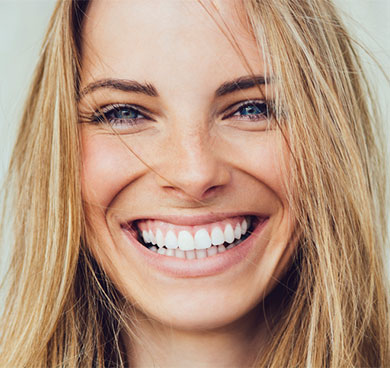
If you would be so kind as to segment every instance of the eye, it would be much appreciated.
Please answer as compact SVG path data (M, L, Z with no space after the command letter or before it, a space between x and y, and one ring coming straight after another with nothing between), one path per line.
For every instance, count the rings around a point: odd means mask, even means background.
M271 117L270 108L266 102L247 101L237 106L233 106L234 111L228 115L225 119L233 117L242 120L247 120L254 121L267 119Z
M153 120L145 113L141 112L139 108L133 105L121 104L111 104L113 105L108 105L101 108L93 114L90 121L101 124L108 123L117 128L123 128L131 126L138 125L142 123L146 120Z
M273 101L255 100L246 100L231 105L224 110L224 114L222 118L223 124L234 128L246 131L263 131L271 129L273 126L274 121L273 116Z

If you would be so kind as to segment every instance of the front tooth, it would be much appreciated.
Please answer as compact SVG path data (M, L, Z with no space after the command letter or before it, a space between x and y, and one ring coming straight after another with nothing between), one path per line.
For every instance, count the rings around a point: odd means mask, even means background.
M169 230L166 235L165 240L165 244L168 249L176 249L177 247L178 242L175 233L171 230Z
M158 244L156 242L156 240L152 231L153 230L149 230L149 236L150 242L154 245Z
M145 230L142 231L142 236L144 243L150 243L151 241L150 242L149 232Z
M224 243L224 235L222 231L219 227L215 227L212 231L211 236L211 241L213 245L220 245Z
M162 232L159 228L156 233L156 241L159 248L162 248L164 245L164 237Z
M234 231L234 235L236 239L240 239L242 234L241 233L241 227L240 223L237 223L237 224Z
M178 244L180 249L188 251L189 250L193 250L195 246L193 237L188 231L182 230L184 231L180 231L178 237Z
M195 244L195 249L206 249L210 247L211 245L211 240L209 234L205 229L202 229L197 231L194 238Z
M227 225L226 226L224 232L224 237L225 241L229 243L229 244L234 242L235 238L233 229L231 225L229 224Z
M246 219L244 219L241 224L241 234L243 235L247 232L248 226Z

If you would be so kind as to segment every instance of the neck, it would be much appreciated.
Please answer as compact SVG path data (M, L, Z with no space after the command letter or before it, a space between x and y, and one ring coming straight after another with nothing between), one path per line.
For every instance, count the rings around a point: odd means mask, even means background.
M176 329L146 318L138 312L136 329L138 338L126 338L130 359L131 367L198 367L217 367L250 366L253 362L263 339L265 329L260 328L257 313L254 309L242 318L229 325L211 330L184 330Z

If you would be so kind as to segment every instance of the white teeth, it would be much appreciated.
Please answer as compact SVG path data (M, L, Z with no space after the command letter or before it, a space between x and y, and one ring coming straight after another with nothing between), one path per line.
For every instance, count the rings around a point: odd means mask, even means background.
M191 251L187 251L186 254L186 258L189 259L194 259L196 258L195 251L193 250L189 250Z
M236 246L233 244L228 245L225 249L225 245L213 246L207 249L196 249L185 251L178 249L174 249L158 248L155 246L150 247L149 249L156 253L167 256L190 260L197 259L201 259L216 255L216 254L225 252L225 251L233 248Z
M218 253L221 253L226 251L226 249L223 245L219 245L218 248Z
M158 228L153 231L151 229L147 230L142 230L141 235L145 244L152 243L153 245L149 249L160 254L182 258L192 259L203 258L217 254L233 248L237 244L233 244L235 241L241 239L247 232L250 226L250 218L244 218L241 223L237 223L233 229L232 224L228 223L223 230L218 225L213 227L210 235L208 231L204 228L197 231L194 236L189 231L181 230L178 235L172 230L168 230L164 236L163 231ZM225 249L224 243L230 244Z
M195 248L194 239L192 235L187 231L183 230L182 232L181 230L178 236L178 244L180 249L183 250L192 250ZM194 256L195 258L195 254L194 252Z
M158 253L164 255L166 254L167 249L163 248L159 248L157 252Z
M196 255L197 259L199 259L206 258L207 256L207 251L204 249L197 249L199 250L195 250Z
M165 255L168 256L175 256L175 250L173 249L167 249Z
M207 255L210 256L214 255L218 253L218 250L216 246L211 246L211 247L207 249Z
M242 234L241 233L241 226L238 222L234 230L234 235L236 239L240 239Z
M234 234L234 232L232 227L229 223L228 225L226 225L224 232L224 237L226 242L230 244L231 243L233 243L235 239Z
M168 249L176 249L178 244L178 242L176 236L172 230L169 230L166 235L165 240L165 244Z
M209 235L207 231L204 229L202 229L197 231L194 238L195 244L195 249L205 249L210 248L211 244L211 240Z
M244 219L241 224L241 234L243 235L247 232L248 226L246 219Z
M186 258L185 253L184 251L180 249L176 249L175 252L176 257L181 258Z
M156 236L156 241L159 248L160 246L160 248L164 246L164 237L162 231L159 229L157 229Z
M150 240L149 233L145 230L142 231L142 236L145 243L150 243Z
M150 242L154 245L158 244L156 242L156 240L152 231L150 229L149 231L149 236Z
M214 227L211 234L211 241L213 245L220 245L224 243L225 239L224 240L224 235L222 231L219 227Z

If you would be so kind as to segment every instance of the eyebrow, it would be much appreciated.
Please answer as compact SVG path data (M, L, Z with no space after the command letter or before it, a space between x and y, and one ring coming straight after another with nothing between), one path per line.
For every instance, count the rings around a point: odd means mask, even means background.
M133 80L117 79L103 79L89 84L81 91L79 95L79 100L87 94L101 88L114 89L120 90L126 92L132 92L145 94L152 97L158 97L158 93L155 87L149 83L143 84Z
M249 89L257 86L264 85L270 83L271 79L260 75L255 75L253 76L247 76L238 78L234 80L223 83L216 91L215 94L218 97L241 90Z
M120 90L126 92L141 93L153 97L158 97L159 95L156 88L152 84L148 83L143 84L134 80L118 79L102 79L88 84L79 94L79 100L86 95L96 90L103 88ZM260 75L256 75L252 76L248 76L240 77L231 81L225 82L215 91L215 96L219 97L241 90L249 89L253 87L270 83L270 79Z

